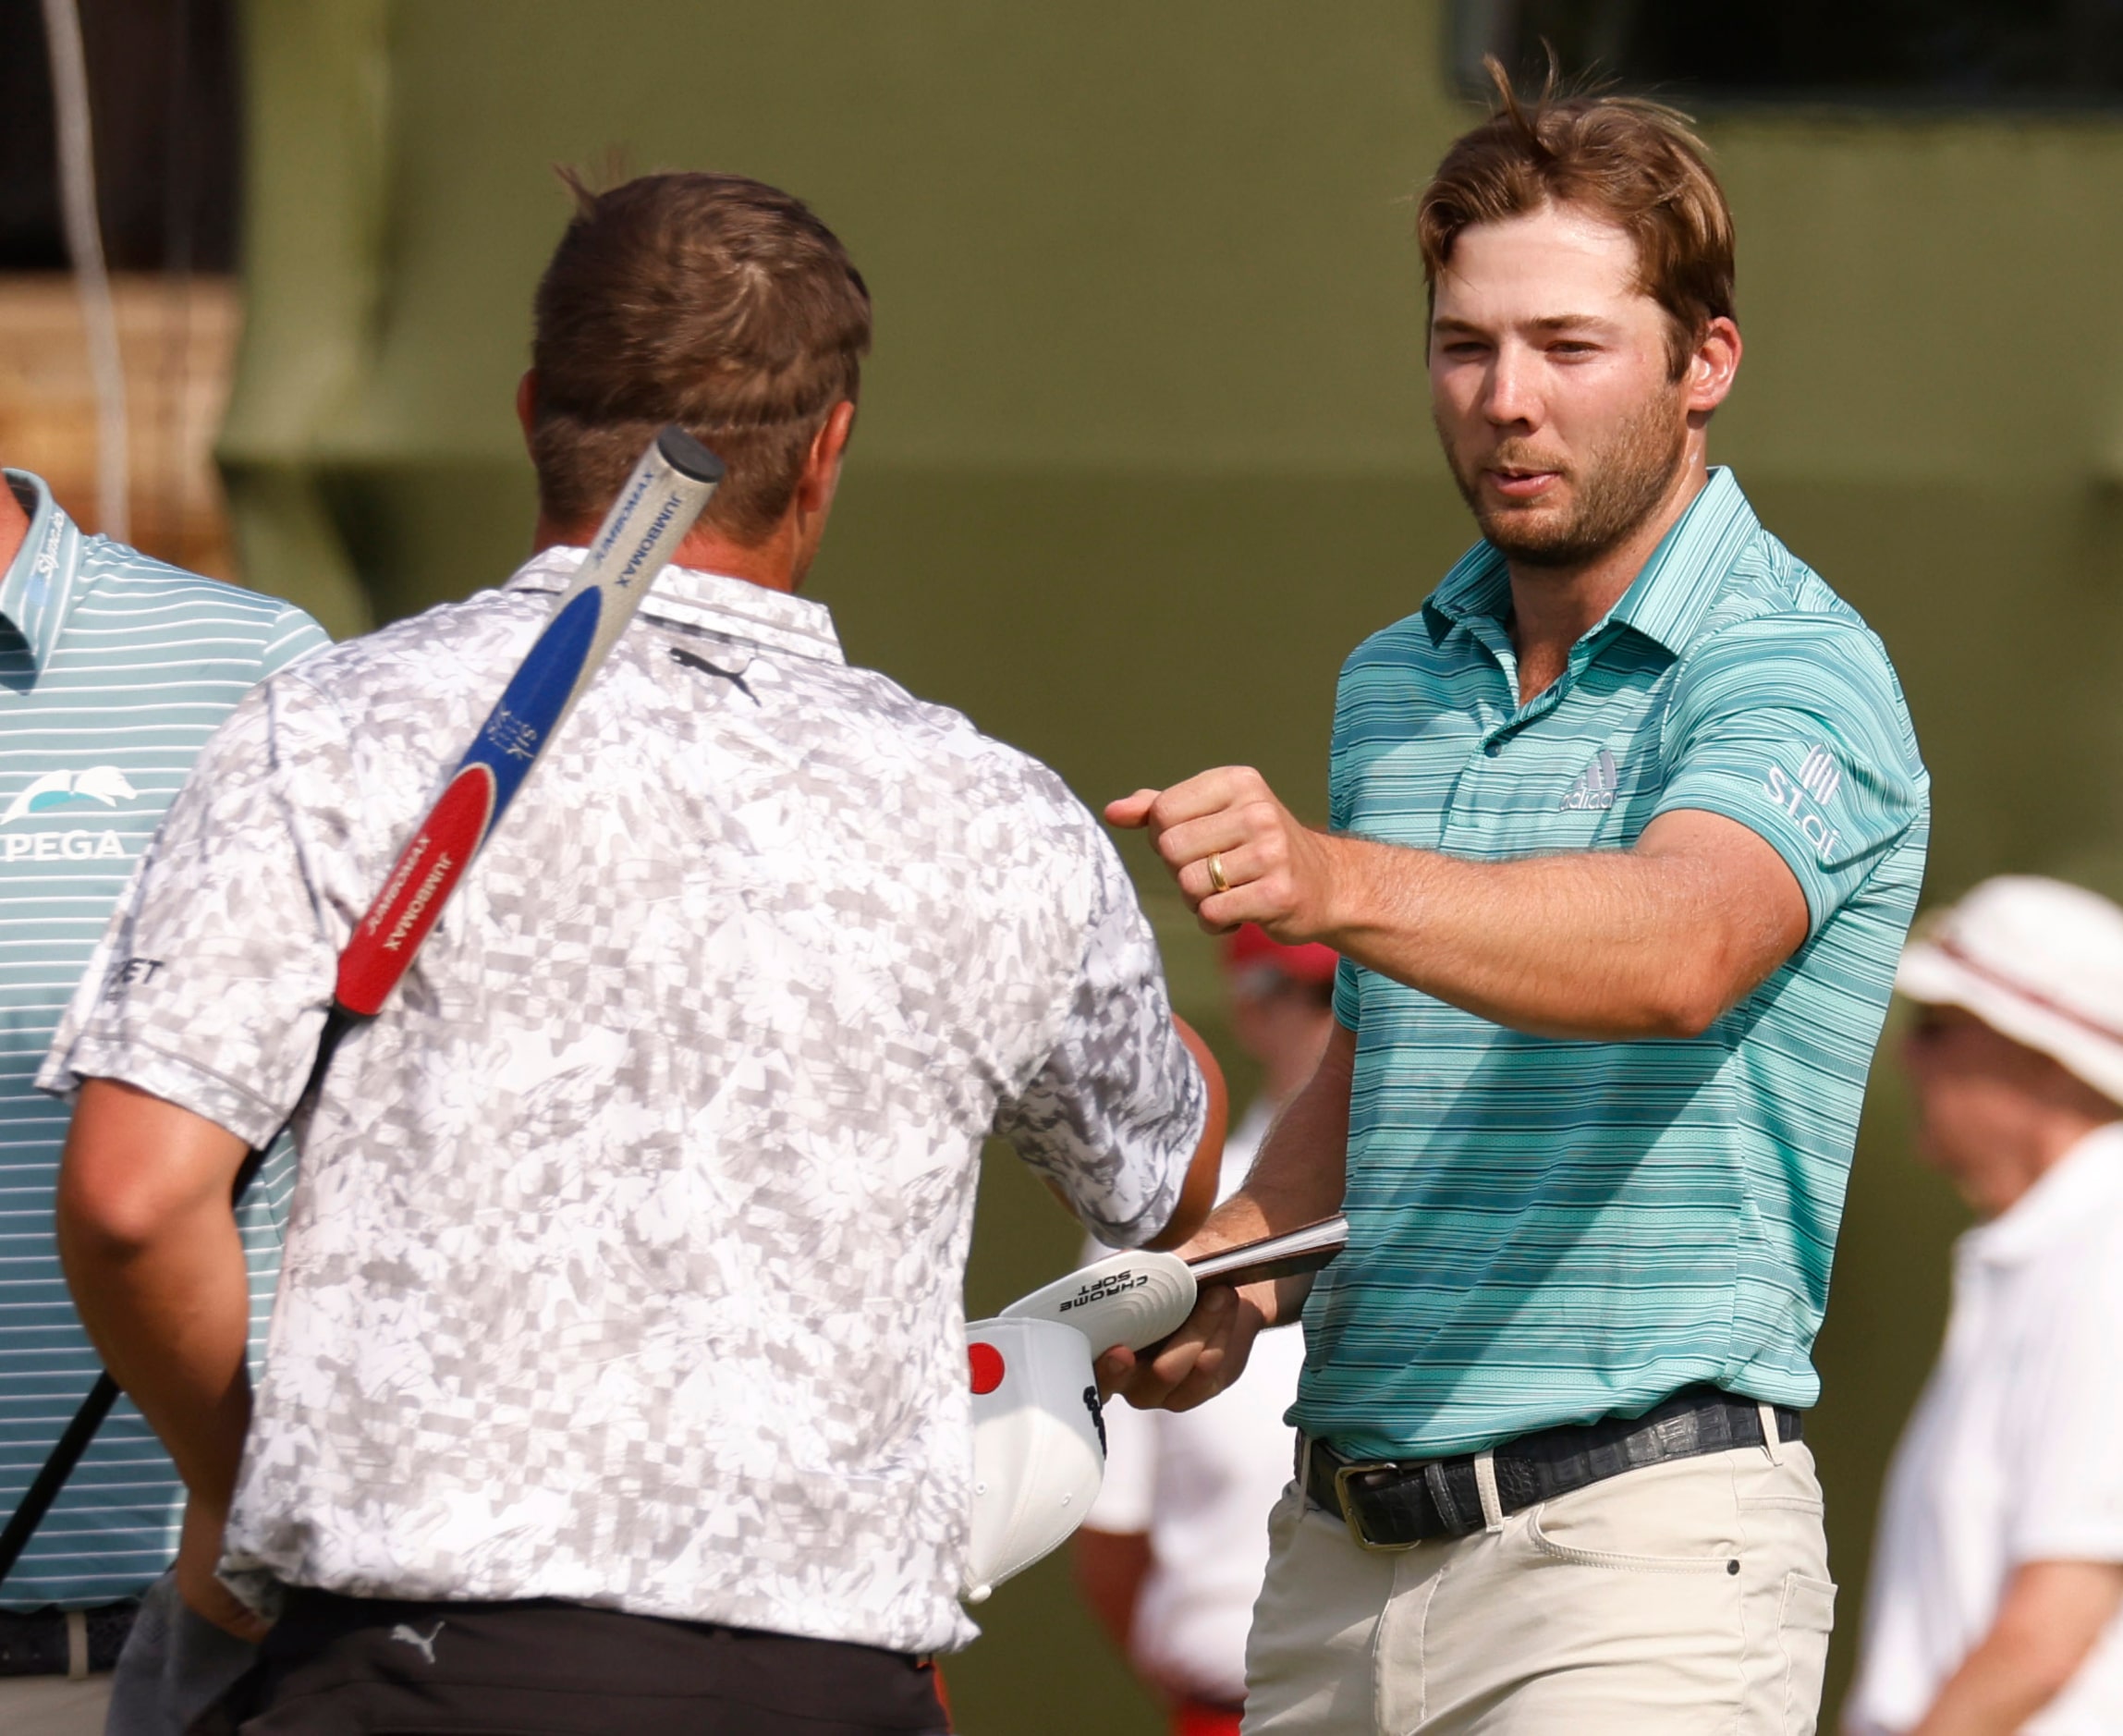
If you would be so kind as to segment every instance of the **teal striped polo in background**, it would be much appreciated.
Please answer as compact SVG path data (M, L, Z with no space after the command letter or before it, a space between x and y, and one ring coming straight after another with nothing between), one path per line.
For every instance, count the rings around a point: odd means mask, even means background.
M1640 1412L1680 1388L1704 1381L1753 1400L1805 1407L1819 1394L1809 1354L1821 1321L1864 1083L1921 881L1928 826L1928 779L1886 652L1859 617L1761 526L1729 471L1718 470L1609 616L1576 643L1561 679L1520 707L1504 557L1484 543L1458 563L1420 612L1368 640L1346 664L1337 696L1330 775L1334 829L1480 862L1629 847L1655 815L1687 808L1728 816L1769 841L1804 888L1810 936L1771 980L1696 1039L1564 1042L1515 1033L1344 961L1335 1007L1358 1043L1348 1144L1349 1250L1324 1273L1304 1314L1309 1352L1292 1422L1360 1458L1470 1452L1537 1427Z
M77 529L37 477L8 471L6 479L33 521L0 587L0 1515L10 1514L100 1368L69 1300L53 1244L53 1192L68 1106L32 1091L32 1080L121 890L203 742L256 681L327 641L321 629L293 605L194 576ZM0 1594L0 1608L87 1608L138 1595L169 1564L181 1516L181 1489L173 1466L130 1403L122 1400ZM292 1160L283 1141L242 1218L252 1278L254 1353L272 1299Z

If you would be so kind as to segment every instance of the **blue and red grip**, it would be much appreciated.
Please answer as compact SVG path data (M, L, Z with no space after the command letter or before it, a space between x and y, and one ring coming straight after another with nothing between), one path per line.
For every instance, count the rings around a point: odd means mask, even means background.
M359 1017L374 1017L410 964L465 870L506 811L580 684L604 601L601 590L580 592L547 625L493 709L447 786L421 823L340 958L335 992L337 1004Z

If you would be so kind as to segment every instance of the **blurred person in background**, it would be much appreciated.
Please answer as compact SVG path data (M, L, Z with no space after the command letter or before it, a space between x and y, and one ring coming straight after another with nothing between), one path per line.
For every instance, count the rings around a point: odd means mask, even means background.
M6 1278L0 1316L0 1522L11 1515L100 1368L65 1286L53 1231L53 1202L68 1110L31 1088L35 1070L120 894L203 743L255 683L327 642L318 626L294 605L193 575L79 529L38 476L8 470L0 491L0 1266ZM249 1647L184 1612L166 1577L183 1510L182 1485L168 1456L137 1412L118 1406L0 1590L0 1731L29 1736L103 1730L119 1646L126 1646L109 1725L116 1736L181 1729L175 1710L189 1697L202 1701L247 1662ZM273 1290L291 1158L284 1142L240 1214L258 1351Z
M1174 1736L1236 1736L1244 1693L1244 1642L1267 1557L1266 1517L1289 1477L1293 1435L1283 1415L1294 1395L1304 1350L1300 1333L1273 1333L1258 1343L1244 1379L1196 1410L1181 1412L1111 1405L1104 1411L1108 1450L1104 1484L1073 1545L1077 1583L1088 1604L1148 1685L1171 1704ZM1238 1045L1262 1065L1262 1090L1226 1143L1217 1198L1237 1191L1276 1116L1312 1074L1330 1035L1336 954L1322 945L1286 947L1250 923L1225 938L1222 961L1231 1020ZM1106 1252L1093 1241L1084 1250L1087 1262Z
M1917 1006L1900 1054L1915 1094L1919 1152L1951 1181L1982 1221L1956 1245L1952 1311L1940 1360L1908 1424L1889 1473L1873 1562L1857 1681L1844 1718L1848 1736L2116 1736L2123 1722L2123 1383L2117 1375L2123 1315L2123 910L2089 891L2052 880L2011 875L1986 882L1920 931L1901 960L1896 987Z

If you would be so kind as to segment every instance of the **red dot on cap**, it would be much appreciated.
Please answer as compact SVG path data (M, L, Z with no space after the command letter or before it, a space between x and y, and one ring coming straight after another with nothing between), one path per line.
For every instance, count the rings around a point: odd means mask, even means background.
M972 1393L983 1396L996 1389L1005 1378L1005 1363L1000 1351L991 1344L980 1341L969 1343L969 1358Z

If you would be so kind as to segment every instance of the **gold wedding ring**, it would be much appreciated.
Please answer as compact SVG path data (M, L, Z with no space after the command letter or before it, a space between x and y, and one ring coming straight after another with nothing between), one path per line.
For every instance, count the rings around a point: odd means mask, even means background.
M1220 853L1213 851L1205 861L1210 885L1214 893L1220 895L1230 891L1230 884L1226 875Z

